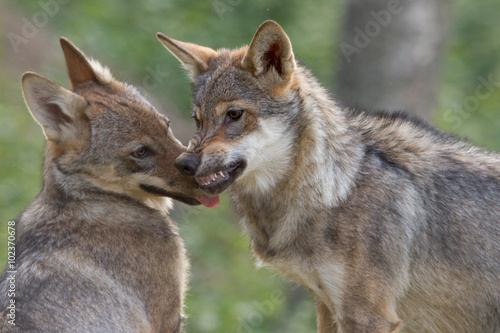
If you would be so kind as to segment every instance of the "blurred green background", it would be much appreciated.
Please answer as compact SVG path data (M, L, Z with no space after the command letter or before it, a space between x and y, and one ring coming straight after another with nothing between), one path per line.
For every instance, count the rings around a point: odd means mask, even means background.
M33 199L40 189L42 159L44 142L41 129L31 118L22 98L20 78L24 71L35 71L69 87L58 37L66 36L88 55L94 57L110 68L115 77L137 85L161 112L166 113L172 120L174 132L185 144L195 131L190 119L190 84L178 62L154 37L160 31L177 39L197 43L215 48L240 46L249 42L259 24L266 19L274 19L282 25L292 41L296 57L304 62L330 91L335 92L335 79L341 54L338 46L341 35L345 5L344 1L312 0L272 1L256 0L175 1L159 0L131 1L80 1L58 0L25 1L3 0L0 5L0 160L0 264L5 263L7 222L15 218ZM215 209L191 208L177 203L173 216L180 226L191 259L192 271L187 306L188 319L186 332L315 332L315 313L313 299L307 292L268 269L257 269L249 248L249 240L242 232L227 196L223 196L221 205ZM500 152L500 1L455 0L451 5L448 35L432 118L437 126L469 138L475 144ZM482 79L493 81L490 93L468 109L463 108L464 101L470 101Z

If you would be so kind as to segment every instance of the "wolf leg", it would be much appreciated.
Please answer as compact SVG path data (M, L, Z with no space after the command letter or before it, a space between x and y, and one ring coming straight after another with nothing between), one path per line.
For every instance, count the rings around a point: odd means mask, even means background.
M338 329L334 319L333 315L329 309L321 300L316 297L317 322L317 329L318 333L338 333Z
M375 313L367 313L363 306L360 306L357 311L358 315L354 314L354 315L345 314L342 319L339 320L339 325L341 328L341 332L346 333L366 332L367 333L398 333L402 330L403 325L401 320L392 318L394 316L386 316Z

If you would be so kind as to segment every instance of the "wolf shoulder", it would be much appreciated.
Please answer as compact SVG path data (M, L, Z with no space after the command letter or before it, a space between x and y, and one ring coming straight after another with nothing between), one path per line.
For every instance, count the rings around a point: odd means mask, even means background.
M500 154L475 146L464 140L442 131L418 119L401 113L391 114L379 112L371 113L356 111L351 111L351 116L365 151L364 165L379 170L384 170L410 180L416 184L439 193L456 196L458 200L461 193L464 197L473 194L480 194L488 200L493 195L500 199Z
M347 204L361 203L365 212L369 211L383 219L391 221L400 226L409 238L415 236L451 259L479 264L475 259L488 257L492 261L485 263L499 272L500 242L500 154L470 145L468 142L458 139L422 122L398 115L354 113L353 118L357 124L365 150L365 154L353 194L354 200L347 200Z

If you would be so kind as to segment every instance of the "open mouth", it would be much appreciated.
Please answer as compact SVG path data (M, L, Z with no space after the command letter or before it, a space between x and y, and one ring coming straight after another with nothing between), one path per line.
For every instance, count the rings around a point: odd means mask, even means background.
M199 205L200 203L198 199L185 197L175 193L169 192L166 191L158 187L150 185L142 184L140 184L140 187L145 191L155 195L169 197L189 205Z
M195 177L196 182L201 185L199 188L212 194L219 193L223 191L233 182L240 176L247 164L243 161L239 161L223 169L215 172L206 176L199 177Z

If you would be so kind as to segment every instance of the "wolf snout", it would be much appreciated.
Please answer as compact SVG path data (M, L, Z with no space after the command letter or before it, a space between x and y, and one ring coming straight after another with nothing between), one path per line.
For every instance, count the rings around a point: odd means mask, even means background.
M194 176L195 172L196 169L200 162L200 158L197 154L189 153L183 153L175 160L174 164L176 168L180 171L182 175L187 176Z

